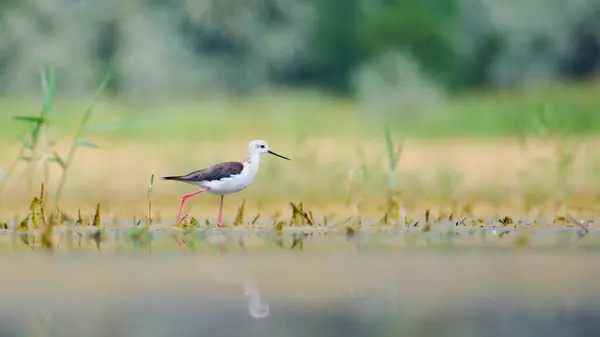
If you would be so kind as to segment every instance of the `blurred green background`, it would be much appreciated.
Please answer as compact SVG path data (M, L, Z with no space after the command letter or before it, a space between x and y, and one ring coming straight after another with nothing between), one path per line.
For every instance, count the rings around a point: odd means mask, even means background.
M121 109L133 112L136 119L150 119L157 105L188 105L189 109L173 116L186 119L210 109L209 125L228 110L247 110L254 115L261 110L278 110L280 114L300 113L301 117L328 114L335 120L344 119L343 114L359 110L371 119L390 118L417 136L512 135L525 132L529 114L550 104L560 118L560 127L573 132L595 132L599 126L596 98L599 90L595 82L600 57L599 4L586 0L550 3L540 0L511 2L427 0L325 0L271 0L129 1L52 0L48 1L3 1L0 5L0 89L5 97L14 98L0 103L5 134L15 127L4 122L40 92L39 75L40 67L57 66L57 99L82 100L94 90L107 70L115 71L105 94L139 107ZM273 99L275 93L286 95L269 106L259 103L235 107L235 102L256 97ZM316 103L300 105L307 100Z
M5 1L1 3L0 70L3 91L7 93L37 92L38 88L37 72L42 64L53 62L59 68L61 79L57 87L72 96L94 89L106 69L114 68L118 76L109 86L111 93L145 100L163 95L198 97L222 93L249 94L282 87L295 89L305 87L362 97L371 94L398 96L407 95L415 100L430 101L442 93L461 93L488 88L515 88L560 80L580 80L592 78L598 67L600 52L598 25L600 5L592 1L551 2L540 0L513 2L426 0L328 0L324 1L302 0L211 0L189 1L180 0L92 1L87 0Z
M594 282L600 267L591 261L598 246L597 221L580 222L572 217L598 218L600 199L600 0L0 0L0 233L0 246L10 258L1 263L5 268L0 330L5 335L24 336L23 325L39 329L38 336L103 335L172 335L230 335L239 330L246 336L310 336L329 328L328 335L463 336L486 333L548 336L597 330ZM244 160L249 140L265 139L272 150L293 160L265 156L250 188L224 198L223 219L226 226L244 210L243 225L256 220L263 226L251 236L242 224L222 233L203 226L216 223L220 198L206 193L187 200L183 213L194 217L203 230L186 232L192 240L184 252L198 255L198 260L156 258L175 249L174 235L163 228L174 225L181 196L196 187L157 178L185 174L223 161ZM243 292L253 278L275 315L261 322L249 321ZM70 263L36 259L45 251L100 255L101 260L69 259ZM299 234L300 224L286 221L291 217L301 223L310 216L322 231ZM209 257L218 247L234 259ZM306 218L292 212L291 204L302 205ZM133 232L122 232L123 224L134 224ZM558 255L559 249L582 254ZM42 202L38 198L42 182L45 194ZM118 261L121 253L135 258ZM31 229L43 235L25 235ZM35 256L32 264L22 257Z
M586 0L555 2L528 0L518 2L425 0L135 0L125 2L115 0L7 0L0 2L0 171L5 176L32 125L13 116L38 116L45 96L39 72L55 68L56 86L44 125L45 145L28 163L53 166L32 175L21 173L26 163L13 171L3 189L0 204L18 210L18 200L32 196L39 181L55 190L62 173L55 156L65 157L91 96L108 70L113 76L100 96L80 138L98 145L99 149L79 149L73 159L63 197L74 205L102 200L110 207L131 203L142 203L149 175L183 174L221 161L243 159L247 141L265 138L273 149L294 158L292 166L265 159L263 177L242 197L253 197L262 207L287 199L311 199L323 207L323 199L349 206L352 193L377 203L392 188L405 203L455 203L461 192L480 202L484 193L495 208L505 204L530 204L541 195L568 198L578 195L594 201L600 193L595 187L600 180L600 154L595 149L595 134L600 128L600 84L597 80L600 50L600 3ZM174 205L188 187L166 183L156 190L156 197ZM406 139L396 170L389 162L383 130L387 127L396 145Z

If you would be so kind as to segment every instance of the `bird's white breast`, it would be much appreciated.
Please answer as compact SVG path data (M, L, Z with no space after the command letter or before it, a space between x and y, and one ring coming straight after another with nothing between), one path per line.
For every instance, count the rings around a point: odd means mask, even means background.
M207 192L220 195L234 193L242 190L248 187L252 182L255 176L257 171L256 167L246 162L243 163L244 166L240 174L236 175L233 175L229 177L214 181L201 181L199 185L206 188L206 187L210 188Z

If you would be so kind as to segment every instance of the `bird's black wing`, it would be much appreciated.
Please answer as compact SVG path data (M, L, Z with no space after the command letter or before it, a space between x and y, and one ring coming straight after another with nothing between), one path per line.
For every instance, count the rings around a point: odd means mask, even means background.
M162 177L162 179L167 180L172 180L192 183L196 182L207 181L217 181L221 179L230 177L241 173L244 167L241 162L226 162L214 165L208 168L192 172L186 175L180 176L172 176Z

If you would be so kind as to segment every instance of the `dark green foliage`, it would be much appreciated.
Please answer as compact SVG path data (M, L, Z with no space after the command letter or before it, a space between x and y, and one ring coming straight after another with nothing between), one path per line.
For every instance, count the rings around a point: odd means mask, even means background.
M49 39L61 44L54 47L65 52L57 56L56 64L67 64L100 77L110 69L119 69L105 89L110 93L128 93L132 88L158 95L172 89L196 94L211 91L251 92L265 85L312 85L346 93L351 89L351 76L358 66L392 50L409 53L427 75L451 91L467 88L500 84L512 86L530 81L527 70L542 63L541 75L577 78L593 75L599 67L600 44L597 31L599 17L594 14L600 7L597 2L554 2L542 5L543 1L511 3L500 2L441 0L258 0L247 2L232 0L194 2L141 0L132 5L131 11L117 16L112 10L121 4L118 0L84 1L77 5L81 14L65 16L48 8L28 5L27 1L0 1L0 11L8 13L0 19L0 54L0 91L14 78L32 77L25 62L19 62L19 55L30 53ZM91 87L89 78L73 74L71 78L61 82L60 90ZM35 29L17 32L10 20L13 14ZM527 21L529 13L537 3L540 20ZM58 0L57 5L70 12L74 5L68 0ZM135 62L133 55L145 55L150 62ZM157 50L154 44L138 43L146 38L163 47ZM569 48L562 48L565 39L571 40ZM133 21L140 29L127 29ZM70 53L85 47L86 53ZM63 38L66 32L74 36L70 39ZM78 46L79 41L85 41L85 46Z
M329 87L344 91L350 90L349 81L352 71L360 64L368 61L383 53L395 49L410 53L431 76L448 85L459 83L460 60L454 49L453 40L456 33L458 9L454 2L443 0L398 0L365 2L360 0L330 0L328 1L315 1L317 15L312 43L313 56L320 82Z
M458 9L456 3L446 0L391 0L382 5L364 6L372 8L372 13L366 15L361 25L362 29L358 32L359 36L358 42L366 61L391 49L403 50L409 53L419 61L421 67L427 71L429 75L448 85L455 84L460 81L458 71L461 61L454 48L453 38L457 31L457 21Z
M317 81L328 87L344 91L349 90L349 78L352 69L364 59L361 46L358 42L362 20L362 14L360 10L360 0L329 0L327 1L314 1L317 14L314 31L311 42L312 47L314 64L317 75Z

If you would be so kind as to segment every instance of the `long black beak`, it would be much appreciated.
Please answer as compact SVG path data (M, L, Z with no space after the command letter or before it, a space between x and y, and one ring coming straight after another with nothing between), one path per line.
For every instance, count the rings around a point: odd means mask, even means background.
M290 160L289 158L282 156L270 150L268 150L268 154L269 153L275 156L288 160Z

